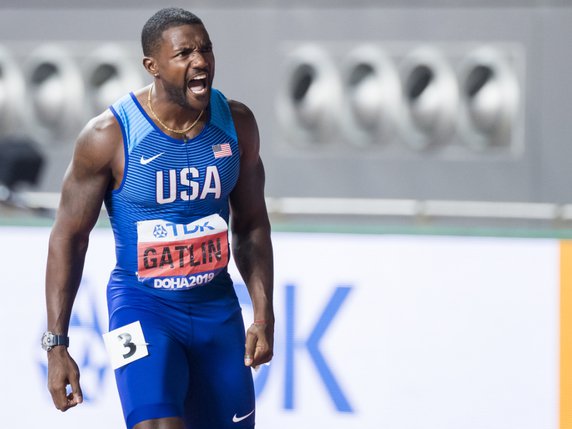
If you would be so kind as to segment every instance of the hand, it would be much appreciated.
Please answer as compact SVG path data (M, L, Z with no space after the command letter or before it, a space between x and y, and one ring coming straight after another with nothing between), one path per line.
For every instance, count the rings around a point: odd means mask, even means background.
M79 382L79 369L76 363L70 356L66 347L58 346L48 352L48 388L56 408L63 412L81 403L83 399L81 388ZM70 394L66 396L66 388L69 384L72 390Z
M273 358L273 339L274 327L272 323L255 322L247 329L246 338L244 362L246 366L255 367L268 362Z

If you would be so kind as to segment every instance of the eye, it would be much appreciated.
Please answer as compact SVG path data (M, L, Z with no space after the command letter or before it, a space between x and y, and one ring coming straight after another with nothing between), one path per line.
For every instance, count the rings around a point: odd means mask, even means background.
M178 58L179 57L184 57L189 55L193 51L190 49L184 49L177 53Z

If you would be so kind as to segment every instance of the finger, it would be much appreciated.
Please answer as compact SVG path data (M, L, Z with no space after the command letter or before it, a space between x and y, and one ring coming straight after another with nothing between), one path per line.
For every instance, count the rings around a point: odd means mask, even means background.
M74 406L83 403L83 396L79 381L79 374L75 374L70 381L71 391L67 398L70 406Z
M69 393L67 396L66 401L67 399L66 409L72 408L78 405L77 399L75 398L73 393ZM65 410L61 410L64 411L66 411Z
M64 388L60 389L56 390L58 391L51 391L52 396L52 400L54 404L58 410L63 411L67 410L69 408L68 403L68 399L66 396L66 390L67 389Z
M272 356L272 352L269 346L266 342L259 340L255 348L254 359L253 365L260 365L266 363L271 360Z
M68 398L67 400L65 385L60 387L50 387L50 391L54 405L59 410L64 411L68 409Z
M256 345L257 341L257 337L253 334L251 332L247 332L246 339L245 348L244 363L246 366L250 366L253 364Z
M256 345L255 348L254 357L254 361L257 365L264 354L266 349L265 345L259 340Z

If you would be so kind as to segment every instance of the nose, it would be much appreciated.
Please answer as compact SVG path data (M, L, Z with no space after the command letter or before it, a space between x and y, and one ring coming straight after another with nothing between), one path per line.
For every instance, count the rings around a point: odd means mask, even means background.
M191 56L191 64L192 68L202 68L207 67L208 63L203 52L197 51L195 51Z

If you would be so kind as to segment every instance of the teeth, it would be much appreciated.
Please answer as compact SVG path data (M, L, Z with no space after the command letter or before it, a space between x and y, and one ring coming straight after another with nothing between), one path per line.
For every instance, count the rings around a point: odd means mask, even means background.
M199 74L201 75L196 75L196 76L191 79L193 80L199 80L206 79L206 74Z

